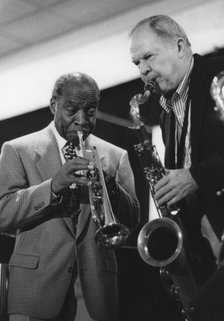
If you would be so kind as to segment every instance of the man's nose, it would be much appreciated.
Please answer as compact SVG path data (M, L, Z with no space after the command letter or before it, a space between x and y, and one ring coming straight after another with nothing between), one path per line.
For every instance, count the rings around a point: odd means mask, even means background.
M82 124L86 123L85 112L84 114L83 110L80 110L76 113L75 118L75 123L78 125L84 125Z
M141 74L145 76L149 74L148 73L152 70L148 62L147 62L143 60L144 61L140 61L139 65L139 69L140 73Z

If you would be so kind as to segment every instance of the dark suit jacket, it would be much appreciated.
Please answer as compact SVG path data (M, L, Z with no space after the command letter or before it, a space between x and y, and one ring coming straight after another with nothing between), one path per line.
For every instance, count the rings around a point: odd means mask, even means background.
M50 319L58 315L61 309L72 280L72 271L79 272L84 299L88 310L91 317L98 320L115 320L118 296L117 285L117 266L114 251L98 247L94 239L97 228L91 216L89 204L82 204L75 236L71 218L67 217L63 202L59 205L50 205L51 187L51 179L61 167L61 162L56 141L50 126L40 131L3 144L0 160L0 232L17 232L15 248L9 263L10 268L9 283L8 312L17 314L28 315L39 318ZM139 205L135 195L134 179L126 151L90 134L87 147L97 146L102 169L110 175L115 177L119 188L120 195L117 214L120 220L131 225L138 221Z
M189 97L191 101L191 131L192 165L190 170L193 177L196 181L199 187L197 194L197 199L199 203L197 210L197 214L199 218L204 214L206 214L216 234L220 239L224 226L224 198L220 198L216 196L216 192L224 186L224 123L221 119L220 113L214 110L215 103L212 98L210 92L210 87L214 76L224 69L224 57L212 59L207 59L195 54L194 57L194 66L192 72L189 88ZM172 155L173 151L169 149L170 138L170 114L162 110L161 119L161 124L164 142L166 147L165 158L165 166L168 168L173 168Z

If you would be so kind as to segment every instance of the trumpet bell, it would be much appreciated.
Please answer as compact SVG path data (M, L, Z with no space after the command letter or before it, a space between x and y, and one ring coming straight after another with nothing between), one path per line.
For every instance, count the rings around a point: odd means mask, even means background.
M98 229L95 235L95 239L97 244L102 247L114 249L114 248L118 248L122 246L126 243L127 239L130 234L130 230L125 226L121 224L112 222Z
M180 228L177 223L170 219L166 218L159 218L151 221L145 224L139 234L137 242L138 251L142 259L148 264L152 266L162 267L171 264L179 255L181 251L183 243L183 237L182 232Z

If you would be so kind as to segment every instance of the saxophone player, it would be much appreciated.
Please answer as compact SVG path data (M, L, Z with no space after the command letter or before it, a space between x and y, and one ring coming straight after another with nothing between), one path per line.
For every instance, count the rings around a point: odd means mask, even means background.
M92 166L87 158L80 156L78 147L76 155L65 162L63 151L67 141L74 141L75 145L79 144L78 132L82 132L85 146L89 149L96 145L104 174L107 188L113 210L119 221L130 229L135 227L139 219L139 206L134 187L134 179L126 151L103 140L92 134L96 121L96 115L100 97L98 85L90 76L79 72L75 72L61 76L55 83L50 104L50 109L54 117L53 121L45 128L41 130L5 143L2 148L0 163L0 176L1 180L0 195L0 232L16 233L16 245L9 263L10 268L8 298L8 312L10 321L30 320L74 321L77 313L77 301L74 286L78 277L81 284L84 300L88 314L85 320L116 320L118 295L117 280L117 267L114 251L97 245L94 238L97 227L91 215L88 197L87 180L85 176L80 175L80 171L87 171ZM72 210L67 208L68 195L73 184L79 187L74 208L75 215L71 216Z
M201 285L206 281L216 268L215 256L219 255L221 237L224 226L224 200L217 195L217 191L222 190L224 178L224 128L222 120L214 109L214 102L210 94L210 88L213 77L223 69L224 58L209 59L192 52L191 44L183 28L172 18L164 15L157 15L143 19L134 26L130 32L130 53L132 61L137 67L144 84L153 81L157 84L158 103L162 108L160 122L165 149L165 166L168 172L155 185L155 198L160 206L165 204L170 208L175 205L180 206L180 214L186 233L190 250L194 257L196 265L200 266L197 276L197 284ZM223 319L224 311L213 311L206 316L206 304L204 304L205 311L201 320L222 320L216 319L217 315ZM200 257L194 253L200 253ZM209 238L210 244L206 242Z

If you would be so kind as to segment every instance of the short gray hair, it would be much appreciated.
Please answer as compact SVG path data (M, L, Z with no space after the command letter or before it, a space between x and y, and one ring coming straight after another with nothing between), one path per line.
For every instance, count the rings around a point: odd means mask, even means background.
M100 91L98 86L95 80L88 75L78 72L75 72L71 73L65 74L61 76L56 80L52 93L52 97L56 99L63 95L63 91L66 84L71 83L77 84L77 85L83 82L86 84L87 84L92 87L96 92L98 99L100 98Z
M147 25L160 37L166 39L173 39L177 37L180 37L184 39L185 43L189 46L191 46L191 44L185 32L181 26L173 19L168 16L164 15L156 15L144 19L137 23L132 29L129 34L130 39L135 32L136 30L145 25Z

